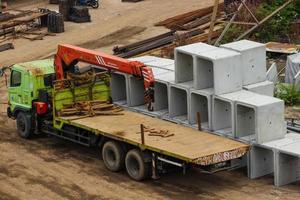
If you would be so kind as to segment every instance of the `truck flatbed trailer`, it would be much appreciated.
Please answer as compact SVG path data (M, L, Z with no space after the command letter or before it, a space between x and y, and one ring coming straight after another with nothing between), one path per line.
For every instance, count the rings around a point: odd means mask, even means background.
M187 127L167 121L156 118L131 111L124 110L122 115L108 116L104 116L82 117L78 116L60 117L56 118L67 124L90 131L97 135L101 135L136 146L144 150L148 150L162 154L185 162L191 164L205 166L227 161L241 157L250 149L249 145L236 141ZM141 133L141 123L146 127L155 128L168 131L171 135L170 137L150 136L148 131L144 133L144 144L142 144Z

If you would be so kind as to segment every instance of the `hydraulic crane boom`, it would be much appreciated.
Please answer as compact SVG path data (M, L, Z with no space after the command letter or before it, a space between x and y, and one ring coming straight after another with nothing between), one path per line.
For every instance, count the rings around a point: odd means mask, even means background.
M72 45L62 44L63 45L58 45L58 49L56 54L54 63L55 67L56 75L56 79L60 80L65 79L64 70L71 68L79 61L99 66L108 70L112 71L116 71L132 75L144 79L145 97L145 101L148 105L149 109L151 109L151 105L154 101L154 89L153 91L154 83L154 78L153 73L151 68L147 66L140 62L135 61L131 61L115 56L92 50L85 49L80 47L77 47Z

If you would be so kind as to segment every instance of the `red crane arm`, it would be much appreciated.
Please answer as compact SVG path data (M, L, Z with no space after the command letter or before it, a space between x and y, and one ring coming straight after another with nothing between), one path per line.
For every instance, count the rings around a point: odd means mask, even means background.
M154 82L154 78L153 73L151 68L147 66L140 62L135 61L131 61L115 56L92 50L85 49L80 47L77 47L72 45L62 44L63 45L58 45L58 49L56 54L54 63L55 67L56 75L56 79L60 80L64 79L64 69L71 67L79 61L91 64L105 68L109 70L116 71L132 75L143 79L144 81L145 93L145 97L146 103L150 103L154 101L153 92Z

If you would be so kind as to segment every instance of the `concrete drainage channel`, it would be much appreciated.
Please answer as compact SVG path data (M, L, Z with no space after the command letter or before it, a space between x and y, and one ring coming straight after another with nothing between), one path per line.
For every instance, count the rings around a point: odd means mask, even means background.
M257 178L269 174L274 174L274 185L279 186L284 185L300 179L300 135L292 133L287 133L284 117L284 101L273 97L274 83L267 80L266 59L266 48L264 44L243 40L216 47L202 43L198 43L175 48L175 60L148 56L134 58L130 60L139 61L153 68L155 80L155 96L154 111L148 111L143 99L143 82L134 77L119 73L113 74L111 82L112 90L112 98L116 103L127 107L132 110L194 128L198 128L197 113L201 116L201 128L215 134L252 144L252 149L239 165L242 166L247 165L249 178Z

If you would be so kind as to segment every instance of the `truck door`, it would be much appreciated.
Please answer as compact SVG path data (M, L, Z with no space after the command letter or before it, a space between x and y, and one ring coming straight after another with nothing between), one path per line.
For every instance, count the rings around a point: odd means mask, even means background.
M29 74L26 70L26 72L15 69L13 69L11 73L10 84L10 86L8 90L9 92L9 101L13 111L17 105L17 107L25 108L26 110L26 108L30 109L31 107L31 105L29 101L30 100L29 81Z

